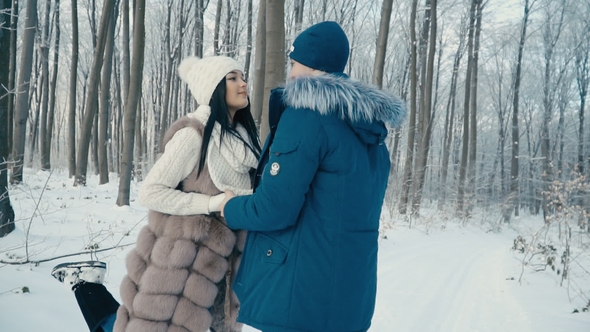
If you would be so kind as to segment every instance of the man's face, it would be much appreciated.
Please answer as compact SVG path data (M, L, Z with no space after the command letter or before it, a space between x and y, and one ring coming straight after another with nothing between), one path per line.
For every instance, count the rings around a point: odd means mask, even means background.
M317 76L325 73L323 72L306 66L294 60L291 60L291 65L290 78L292 79L297 77L306 76Z

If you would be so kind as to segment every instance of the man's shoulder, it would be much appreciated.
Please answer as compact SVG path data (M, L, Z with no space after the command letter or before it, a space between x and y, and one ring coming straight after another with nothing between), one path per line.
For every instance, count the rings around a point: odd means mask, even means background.
M286 108L281 117L281 123L284 123L289 126L307 126L310 128L316 127L322 123L322 114L311 108L301 107L292 107L290 106Z

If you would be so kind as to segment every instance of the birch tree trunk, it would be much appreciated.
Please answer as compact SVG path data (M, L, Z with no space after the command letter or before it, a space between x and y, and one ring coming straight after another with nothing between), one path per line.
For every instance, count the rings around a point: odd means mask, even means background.
M132 80L130 81L129 92L125 107L126 112L124 117L125 125L125 135L123 153L121 166L122 168L121 172L117 202L118 206L129 205L129 200L131 176L133 165L133 154L136 112L141 94L141 84L143 76L144 51L145 29L145 0L137 0L135 11L134 24L133 53L133 57L131 70L132 76Z
M21 51L21 58L17 84L17 92L15 112L14 114L15 120L12 156L14 160L13 168L10 179L11 184L17 184L22 182L22 170L24 163L26 128L29 110L29 98L30 81L33 62L34 41L37 22L37 0L27 0L25 27Z

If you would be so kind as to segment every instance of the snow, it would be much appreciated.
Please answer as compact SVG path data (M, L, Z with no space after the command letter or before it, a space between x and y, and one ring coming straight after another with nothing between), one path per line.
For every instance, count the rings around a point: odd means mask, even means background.
M590 295L590 262L588 258L588 235L580 236L579 243L586 245L585 252L576 247L577 269L572 268L571 277L560 287L561 276L550 270L535 272L529 267L522 269L523 254L511 250L514 240L519 234L526 238L543 225L540 217L524 216L498 232L490 232L489 224L475 219L467 224L442 220L443 216L432 212L425 218L428 222L409 224L394 216L383 221L383 237L380 242L377 304L370 332L403 331L561 331L573 332L590 331L590 312L572 313L576 308L581 310ZM112 174L110 183L98 186L98 177L90 176L87 187L73 187L66 171L38 172L27 169L24 175L25 184L9 188L17 219L17 230L0 240L0 261L19 262L28 256L30 261L44 261L37 264L9 265L0 263L0 319L3 331L83 331L87 329L72 292L49 275L53 266L63 262L97 259L108 263L105 285L118 300L120 282L125 274L124 260L142 226L146 223L146 209L134 201L139 184L133 183L131 187L131 207L116 207L118 179ZM89 247L99 251L92 254L75 255L48 261L43 260L87 251ZM257 331L246 326L244 332Z

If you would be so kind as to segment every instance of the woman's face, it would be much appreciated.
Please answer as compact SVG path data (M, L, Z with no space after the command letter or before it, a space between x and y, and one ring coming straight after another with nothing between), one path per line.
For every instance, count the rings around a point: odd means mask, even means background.
M234 70L226 75L226 93L225 97L226 103L232 119L236 112L241 109L245 108L249 103L248 99L248 95L247 84L243 77L243 73L238 70Z

